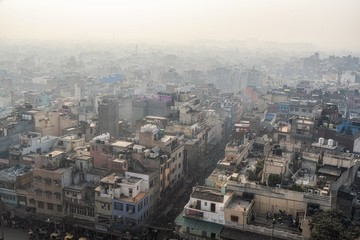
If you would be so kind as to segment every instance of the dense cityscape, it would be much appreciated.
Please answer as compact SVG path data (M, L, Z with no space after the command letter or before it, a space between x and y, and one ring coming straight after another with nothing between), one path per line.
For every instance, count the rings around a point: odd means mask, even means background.
M360 240L360 2L356 0L341 1L333 0L256 1L170 0L60 0L0 0L0 240L211 240Z
M336 209L341 210L343 217L353 220L357 225L360 215L360 92L359 58L351 56L321 56L316 52L306 57L284 57L271 61L265 58L256 64L235 64L242 59L234 54L233 62L223 63L205 52L189 63L187 53L169 54L152 51L146 53L137 46L122 56L115 52L82 52L72 56L70 50L63 55L45 55L49 49L32 50L25 47L16 51L11 48L1 49L1 116L0 139L1 161L0 182L1 208L6 228L28 229L30 239L66 237L94 239L239 239L257 238L262 239L310 239L314 214Z

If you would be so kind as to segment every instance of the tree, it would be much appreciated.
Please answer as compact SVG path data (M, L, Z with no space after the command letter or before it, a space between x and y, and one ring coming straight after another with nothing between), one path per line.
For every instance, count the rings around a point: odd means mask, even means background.
M278 175L274 174L270 174L268 178L268 185L272 187L275 187L276 185L281 183L281 177Z
M315 240L338 240L336 239L343 240L352 240L358 238L360 235L360 228L356 224L356 223L347 218L343 214L340 210L335 209L333 210L317 213L313 215L310 221L311 238Z

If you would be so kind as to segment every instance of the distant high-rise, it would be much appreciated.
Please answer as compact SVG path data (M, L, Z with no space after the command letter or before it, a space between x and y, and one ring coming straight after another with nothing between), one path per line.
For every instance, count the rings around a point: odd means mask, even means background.
M112 136L116 138L119 137L119 103L117 99L112 97L106 97L99 101L98 109L99 113L99 117L98 134L108 133Z

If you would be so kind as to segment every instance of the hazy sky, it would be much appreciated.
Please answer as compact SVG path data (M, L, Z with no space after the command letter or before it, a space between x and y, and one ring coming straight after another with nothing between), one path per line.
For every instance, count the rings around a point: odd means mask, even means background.
M263 41L298 42L308 42L325 47L346 48L354 50L360 50L360 0L210 0L88 0L0 0L0 38L13 39L31 39L52 40L56 39L77 40L113 40L121 42L131 42L135 41L150 42L165 42L184 43L194 40L204 39L211 40L242 40L253 38Z

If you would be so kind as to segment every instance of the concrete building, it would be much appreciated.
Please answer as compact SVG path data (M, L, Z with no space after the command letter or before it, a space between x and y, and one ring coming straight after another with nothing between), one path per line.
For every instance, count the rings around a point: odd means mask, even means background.
M314 101L308 100L303 100L291 99L290 102L289 112L289 116L297 116L301 117L310 118L314 117L315 111L313 111L318 102Z
M99 135L101 134L108 133L115 138L119 138L119 104L117 99L113 97L107 97L109 98L104 97L98 104L99 118L98 128L97 131Z
M199 187L194 188L189 201L184 208L184 212L178 216L176 220L177 230L181 238L190 239L196 237L219 239L219 235L222 228L225 223L225 209L231 200L232 196L232 193L221 194L220 190L197 186Z
M19 165L7 168L0 171L0 193L1 201L8 204L17 205L26 205L27 200L25 196L18 195L17 192L18 189L25 189L30 187L32 183L33 177L33 172L31 167L27 165Z
M61 152L52 152L42 156L40 166L35 167L33 175L34 175L34 188L35 194L34 199L36 202L36 211L39 217L44 216L44 217L53 216L58 219L63 218L65 215L63 204L64 197L63 194L63 189L72 184L74 176L73 167L64 167L64 154Z
M97 217L96 228L99 229L108 229L112 227L120 229L126 229L126 226L131 225L137 225L144 221L148 218L149 214L150 199L148 189L145 188L146 184L144 184L142 178L113 174L112 174L100 180L100 185L95 190L95 212Z
M43 136L42 137L40 133L30 132L20 136L19 142L20 144L12 146L9 151L9 155L10 165L16 165L22 163L22 159L24 155L26 155L30 153L38 153L40 154L44 152L45 153L51 151L57 141L58 138L53 136Z
M10 147L19 144L19 136L25 132L30 132L34 131L34 119L31 114L27 114L24 112L20 112L17 114L15 114L9 117L1 119L0 130L0 153L3 153L8 151Z
M146 146L150 148L155 151L157 151L153 153L159 155L160 150L168 154L167 160L172 160L168 164L166 168L170 169L170 173L164 176L169 182L169 186L172 187L182 181L184 177L184 144L182 140L183 136L178 136L166 135L161 132L155 125L146 125L141 128L141 132L139 138L139 144ZM161 185L165 186L164 181ZM161 172L161 174L165 174L165 172Z

